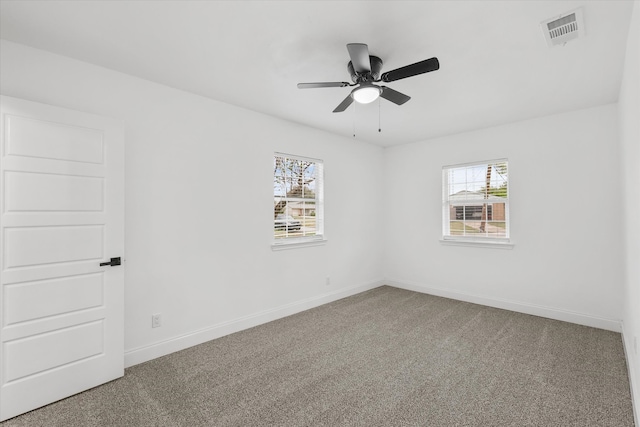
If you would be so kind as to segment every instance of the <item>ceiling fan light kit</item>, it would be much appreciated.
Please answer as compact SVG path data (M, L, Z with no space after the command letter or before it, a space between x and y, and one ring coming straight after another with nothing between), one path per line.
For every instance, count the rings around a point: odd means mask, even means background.
M378 86L370 84L372 85L362 85L351 92L351 95L356 102L363 104L367 104L377 100L383 90Z
M363 104L371 103L380 97L401 106L411 98L388 87L372 84L380 82L390 82L434 71L439 69L439 61L435 57L387 72L380 74L383 62L379 57L369 55L368 45L360 43L349 43L347 47L351 61L346 65L353 83L341 82L301 83L297 85L299 89L315 88L358 86L333 110L334 113L346 110L353 101Z

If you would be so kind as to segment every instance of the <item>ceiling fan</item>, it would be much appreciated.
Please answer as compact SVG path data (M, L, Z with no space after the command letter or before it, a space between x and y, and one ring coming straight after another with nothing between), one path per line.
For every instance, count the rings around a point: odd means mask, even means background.
M439 61L435 57L380 74L383 62L379 57L369 55L368 45L360 43L349 43L347 47L351 61L346 65L353 83L341 82L298 83L297 87L301 89L316 88L357 86L333 111L334 113L344 111L355 101L361 103L369 103L380 97L399 105L406 103L411 97L385 86L379 86L373 83L383 82L387 83L437 70L439 69Z

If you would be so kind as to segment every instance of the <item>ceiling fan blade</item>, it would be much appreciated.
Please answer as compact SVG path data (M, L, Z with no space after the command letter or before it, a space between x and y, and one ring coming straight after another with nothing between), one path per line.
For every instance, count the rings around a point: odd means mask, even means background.
M333 110L334 113L338 112L342 112L346 110L353 102L353 99L350 94Z
M369 73L371 69L368 47L366 44L358 43L351 43L346 45L350 56L353 67L356 73L363 74Z
M421 74L437 70L439 69L439 61L436 57L422 61L403 67L387 72L383 73L381 77L381 81L390 82Z
M402 105L412 98L388 87L382 86L382 91L380 97L388 100L398 105Z
M316 83L298 83L297 86L300 89L316 88L339 87L343 87L350 86L350 84L346 82L320 82Z

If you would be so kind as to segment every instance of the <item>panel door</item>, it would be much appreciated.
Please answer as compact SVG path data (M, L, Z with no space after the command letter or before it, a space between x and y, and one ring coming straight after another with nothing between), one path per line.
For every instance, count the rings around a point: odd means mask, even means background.
M124 256L124 141L122 124L115 120L43 104L2 96L0 100L0 305L0 421L7 419L122 376L124 372L124 265L99 265L110 259Z

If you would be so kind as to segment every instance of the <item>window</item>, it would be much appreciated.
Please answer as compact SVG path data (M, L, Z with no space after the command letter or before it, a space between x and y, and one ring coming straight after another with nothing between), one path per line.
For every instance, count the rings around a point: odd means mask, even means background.
M274 245L293 243L303 243L323 240L323 164L321 160L276 153L274 157L274 173L273 177L274 207L273 215Z
M476 241L503 243L509 242L509 207L508 164L506 159L485 162L443 167L443 240Z

